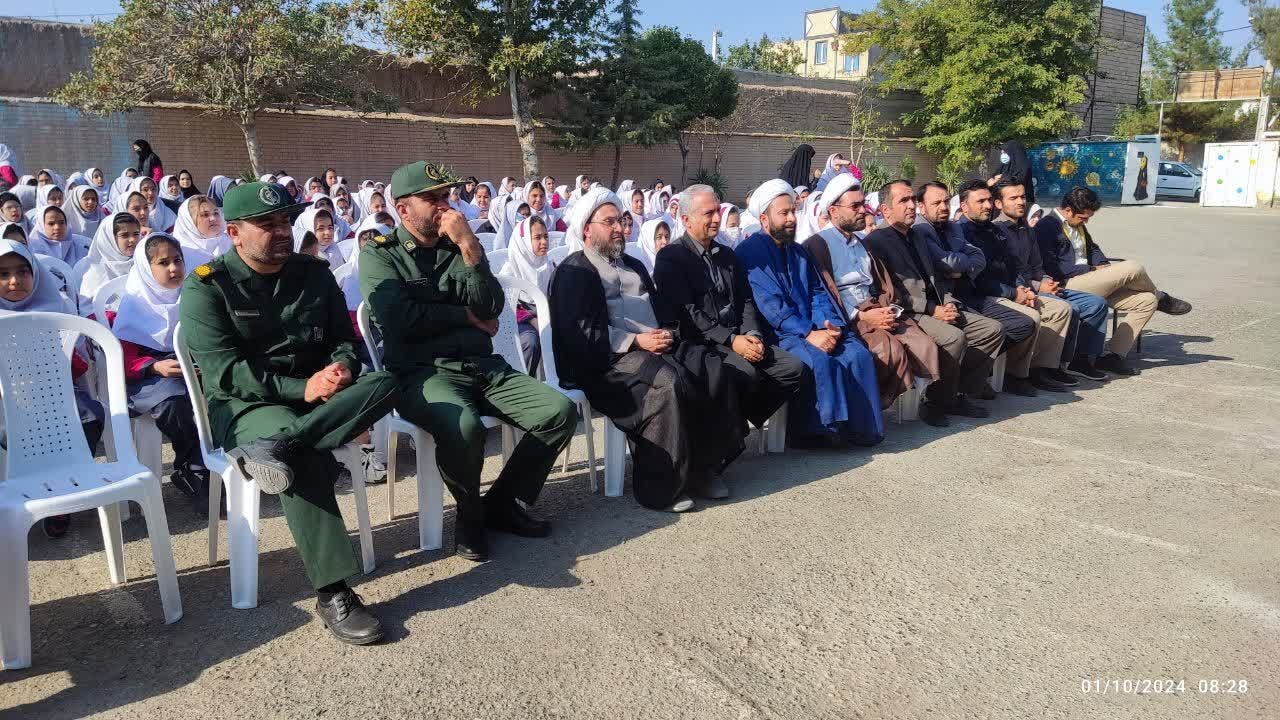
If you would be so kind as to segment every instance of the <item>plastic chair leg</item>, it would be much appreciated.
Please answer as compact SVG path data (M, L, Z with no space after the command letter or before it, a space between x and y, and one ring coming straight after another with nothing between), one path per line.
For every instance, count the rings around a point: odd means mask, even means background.
M611 419L606 418L605 429L605 497L618 497L623 495L624 482L626 439L624 433L614 425Z
M258 562L260 495L256 482L247 481L237 470L233 469L229 472L232 478L228 484L228 540L232 603L233 607L239 609L251 609L258 605Z
M785 451L787 423L788 419L788 404L783 404L769 420L765 435L767 442L766 448L768 453L781 453Z
M0 667L6 670L29 668L32 663L27 532L30 524L22 525L21 513L6 514L0 514L0 578L4 578L4 583L0 587Z
M514 434L514 430L510 425L504 424L501 427L502 456L504 464L508 462L513 452L515 443Z
M992 389L997 393L1002 392L1006 368L1007 359L1006 355L1002 353L996 357L993 364L990 382Z
M333 451L334 456L346 466L351 476L352 487L356 502L357 522L360 543L363 573L368 574L375 570L376 564L372 538L370 514L368 499L367 485L364 481L363 469L359 461L360 451L356 445L351 443Z
M176 568L163 500L158 478L153 476L143 481L143 496L138 500L142 507L152 551L154 568L162 604L166 625L175 622L183 616L183 610L177 581Z
M419 432L416 436L417 485L418 489L420 549L425 550L441 549L443 543L443 515L444 485L437 465L434 440L424 432Z
M216 565L218 558L219 534L221 524L219 514L221 498L224 483L228 483L234 478L221 476L211 472L209 490L209 516L208 529L209 543L208 566Z
M107 558L110 580L111 584L122 584L127 578L123 560L123 543L120 506L128 503L120 502L102 506L98 508L100 523L104 541L104 548Z
M387 494L387 522L392 522L395 517L395 483L396 479L398 447L400 433L391 429L390 424L386 423L385 428L388 434L386 446Z
M579 409L581 416L586 444L587 458L590 481L591 492L595 493L598 485L594 444L592 415L589 404L584 402L579 405ZM566 452L566 464L567 462L567 450Z

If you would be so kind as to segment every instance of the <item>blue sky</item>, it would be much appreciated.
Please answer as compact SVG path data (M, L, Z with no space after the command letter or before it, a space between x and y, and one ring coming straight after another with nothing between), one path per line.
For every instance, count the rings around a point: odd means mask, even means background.
M670 25L707 43L713 28L718 26L724 34L724 42L731 44L754 38L767 31L772 38L803 35L803 10L830 7L835 3L817 1L794 3L771 0L705 0L691 4L685 0L640 0L643 25ZM74 22L90 15L110 15L119 11L119 0L25 0L21 6L26 14ZM1150 28L1161 38L1165 37L1162 13L1163 0L1105 0L1109 6L1145 15ZM1224 15L1218 29L1227 30L1248 25L1247 14L1241 0L1218 0ZM1249 41L1250 31L1242 30L1223 35L1229 47L1237 48ZM858 0L839 4L846 11L856 12L874 7L873 0ZM17 14L15 5L9 5L0 14Z

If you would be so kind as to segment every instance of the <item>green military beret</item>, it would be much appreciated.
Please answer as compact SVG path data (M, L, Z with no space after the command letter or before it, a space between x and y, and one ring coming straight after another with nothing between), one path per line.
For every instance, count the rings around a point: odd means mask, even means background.
M274 183L253 182L236 186L227 191L223 199L223 213L225 220L230 221L245 219L266 215L281 211L285 211L295 216L301 213L310 203L295 203L283 187Z
M394 199L427 191L449 188L466 183L443 165L429 163L425 161L418 161L403 166L394 171L391 180L391 192Z

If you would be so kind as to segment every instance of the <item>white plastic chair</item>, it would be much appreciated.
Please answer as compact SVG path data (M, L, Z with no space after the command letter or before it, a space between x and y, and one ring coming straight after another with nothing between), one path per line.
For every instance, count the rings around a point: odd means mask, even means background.
M501 272L507 262L508 254L508 249L496 249L486 253L487 257L492 273L496 275Z
M484 218L479 218L468 221L469 228L474 232L484 225L488 220Z
M548 252L547 257L552 263L557 265L562 262L571 254L570 248L564 244L556 246L551 246Z
M490 252L494 250L497 237L495 233L477 233L476 236L486 253Z
M930 381L924 378L916 377L912 387L902 394L896 399L892 410L896 423L913 422L919 419L919 411L920 405Z
M388 523L395 519L394 503L399 434L408 434L413 440L416 451L416 474L419 509L419 538L421 550L440 549L443 543L443 483L436 461L434 440L429 433L401 417L394 409L385 419L382 426L389 435L386 442L387 492L387 509ZM383 367L367 305L361 302L357 310L357 321L374 370L381 371ZM385 431L375 425L375 432Z
M207 407L198 371L187 348L180 323L175 329L174 345L192 407L203 461L210 473L209 502L209 565L216 564L218 557L219 510L223 485L227 488L228 554L233 608L253 609L258 603L258 548L260 513L260 494L256 482L245 478L238 467L212 439ZM358 448L350 443L332 452L350 471L355 495L363 572L368 574L376 567L367 497Z
M163 462L163 437L151 416L144 414L130 419L136 452L140 460L158 476L162 476ZM127 279L126 275L111 280L103 284L96 292L93 299L93 313L96 320L110 331L107 312L116 310L123 295ZM94 357L95 375L98 379L98 388L102 387L105 370L103 360L100 355ZM109 454L114 455L115 450L110 441L104 443ZM128 509L124 508L125 519L128 519ZM95 393L96 399L103 400Z
M63 293L74 305L78 305L78 276L73 267L58 258L41 255L39 259L39 263L57 277L63 281Z
M0 318L0 378L7 435L4 482L0 482L0 653L6 670L31 666L30 610L27 539L30 526L44 518L97 508L99 514L112 584L126 581L119 504L132 500L143 507L166 624L178 621L183 614L167 521L158 477L135 457L130 439L121 346L108 330L91 321L66 314L37 312L13 314ZM84 438L71 382L70 363L75 344L82 334L101 347L107 362L107 430L120 450L112 463L96 464Z

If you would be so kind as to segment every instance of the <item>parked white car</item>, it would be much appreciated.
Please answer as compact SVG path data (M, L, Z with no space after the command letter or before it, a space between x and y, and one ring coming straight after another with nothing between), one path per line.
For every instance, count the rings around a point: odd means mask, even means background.
M1199 200L1202 184L1202 174L1200 170L1184 163L1169 161L1160 161L1157 189L1157 195L1173 197L1178 197Z

